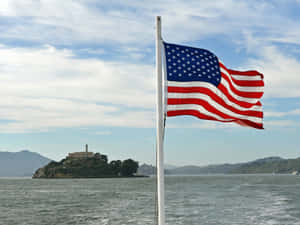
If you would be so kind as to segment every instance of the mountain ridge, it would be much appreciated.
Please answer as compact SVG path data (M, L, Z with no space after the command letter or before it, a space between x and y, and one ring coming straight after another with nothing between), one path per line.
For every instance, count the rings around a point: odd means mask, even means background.
M38 153L29 151L30 150L22 150L18 152L16 152L0 151L0 177L23 177L30 176L30 178L35 171L35 170L45 165L51 161L53 161L52 160L46 157L45 157Z
M171 175L189 175L212 174L225 174L262 173L291 173L295 171L300 171L300 157L295 159L286 159L276 156L270 156L272 157L267 157L247 162L237 163L211 164L213 165L202 166L188 165L165 170L166 174ZM143 164L142 170L140 170L141 173L144 172L148 175L155 174L152 172L157 171L155 167L151 165Z

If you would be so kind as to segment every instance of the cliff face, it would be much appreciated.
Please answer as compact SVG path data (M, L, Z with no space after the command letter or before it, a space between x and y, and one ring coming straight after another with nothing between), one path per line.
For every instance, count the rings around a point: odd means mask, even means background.
M72 158L68 157L64 159L59 162L52 161L47 165L39 169L34 173L33 178L98 178L121 177L131 177L136 172L138 167L138 163L130 159L122 161L119 160L108 163L106 155L95 154L95 157L89 158Z

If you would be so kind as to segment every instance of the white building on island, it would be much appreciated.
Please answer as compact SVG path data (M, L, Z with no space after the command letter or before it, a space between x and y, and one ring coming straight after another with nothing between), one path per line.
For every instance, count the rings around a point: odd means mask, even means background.
M88 158L92 158L96 155L92 152L88 152L88 146L86 143L85 148L85 152L76 152L70 153L68 154L68 158L77 159Z

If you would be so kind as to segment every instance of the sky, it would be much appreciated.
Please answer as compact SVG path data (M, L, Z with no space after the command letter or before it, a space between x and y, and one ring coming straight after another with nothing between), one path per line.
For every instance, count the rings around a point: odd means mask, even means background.
M191 117L177 117L167 118L165 140L165 162L174 165L201 165L225 163L243 162L269 156L278 156L286 158L300 157L299 139L300 131L300 0L265 1L261 0L222 0L218 1L202 0L167 0L163 1L121 0L5 0L0 2L0 151L16 152L25 149L36 152L55 160L62 160L69 152L84 151L84 145L88 144L91 151L107 154L110 160L132 158L142 163L155 163L155 102L156 98L155 85L155 17L159 15L162 19L162 34L164 41L208 49L216 54L228 68L239 70L255 69L264 74L265 84L265 93L262 99L264 110L264 130L257 130L218 122L206 121Z

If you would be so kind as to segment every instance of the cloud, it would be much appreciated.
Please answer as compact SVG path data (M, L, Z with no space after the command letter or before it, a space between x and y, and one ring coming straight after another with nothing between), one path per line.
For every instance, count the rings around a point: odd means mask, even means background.
M0 132L19 132L47 130L59 127L88 126L92 125L117 126L150 127L154 124L155 88L153 64L139 63L147 58L148 62L153 62L154 30L154 17L160 14L163 18L163 35L168 42L191 42L217 35L235 41L241 46L247 46L248 53L254 56L245 64L246 68L256 68L264 73L266 84L265 97L300 97L299 84L300 63L297 58L281 50L275 42L299 44L300 34L295 28L298 24L297 20L277 12L283 3L248 1L226 0L213 2L209 0L200 1L194 0L187 2L183 0L149 1L134 0L130 1L86 0L70 1L48 0L8 0L0 2L0 41L7 45L0 45L0 94L6 98L0 98L0 118L11 122L0 125ZM206 128L220 128L214 123L194 125ZM108 54L115 54L117 59L109 59ZM95 58L84 58L85 53ZM277 116L286 115L278 112ZM13 47L26 45L30 47Z
M66 0L62 3L58 0L49 1L45 0L34 1L20 0L7 0L0 3L0 16L4 22L0 25L0 38L5 39L27 40L32 42L64 45L69 46L82 43L89 44L121 45L145 47L154 45L154 17L160 14L163 18L163 34L167 40L180 42L191 41L196 41L205 37L218 34L231 38L239 38L241 31L249 30L257 33L259 37L273 41L286 41L299 43L299 32L294 29L299 22L286 17L277 12L282 5L269 2L238 0L231 0L215 1L205 0L201 1L193 0L187 2L183 0L149 1L134 0L130 1L98 1L94 0L82 1L76 1Z
M46 130L59 127L94 126L98 125L109 126L150 127L154 124L155 87L154 82L154 72L152 66L102 61L98 59L76 59L72 51L63 49L57 49L52 46L45 46L41 48L10 48L2 46L0 50L0 94L6 98L0 98L0 118L14 121L0 126L0 132L18 132Z
M300 82L300 61L296 59L293 55L289 55L281 51L278 47L270 45L266 46L254 45L252 49L257 49L256 52L258 57L250 59L248 63L247 67L251 68L255 68L263 73L265 77L265 97L300 97L300 88L299 90Z
M296 127L300 125L300 124L292 120L270 120L265 122L265 126L267 129L270 128L281 127L279 128L286 127Z
M264 113L265 117L279 117L294 116L300 115L300 109L295 109L290 111L284 112L272 112L268 111Z

